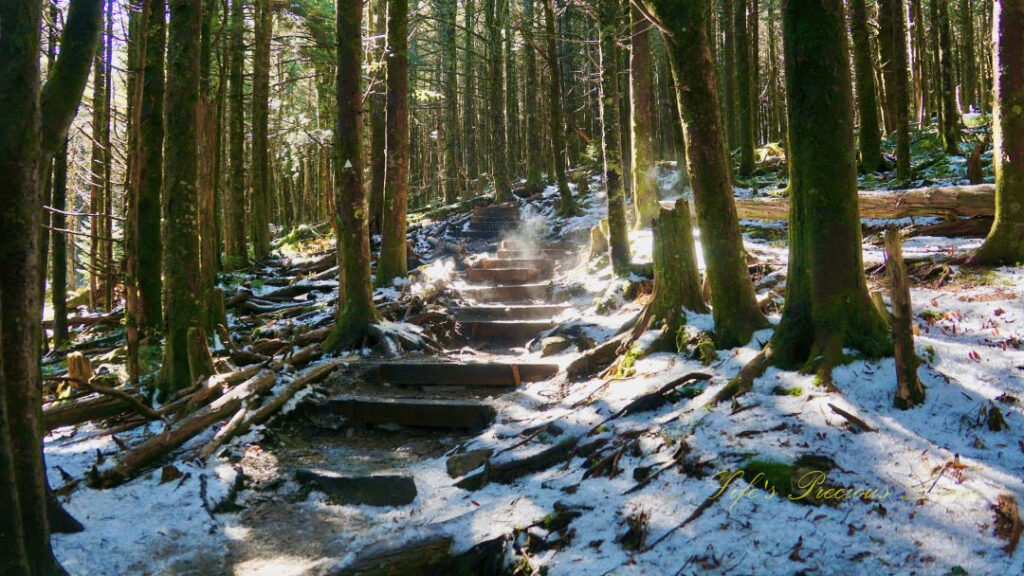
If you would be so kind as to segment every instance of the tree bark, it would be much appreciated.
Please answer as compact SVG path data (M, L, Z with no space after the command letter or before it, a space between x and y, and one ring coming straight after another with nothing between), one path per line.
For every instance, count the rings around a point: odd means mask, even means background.
M543 164L542 129L539 109L540 103L538 95L539 87L539 80L535 42L536 38L536 26L534 10L534 0L524 0L524 17L522 28L524 38L525 76L525 89L523 107L526 119L525 134L526 147L525 151L527 168L526 187L530 192L539 191L543 188L542 177Z
M961 93L961 107L964 112L970 112L971 105L979 105L977 81L974 23L974 10L971 0L959 0L958 6L961 40L963 75L963 85Z
M875 74L870 45L870 37L865 0L849 0L849 25L852 42L857 94L857 109L860 126L858 138L861 171L874 172L884 168L881 146L881 137L878 118L878 106L876 98Z
M823 376L829 376L831 367L842 361L844 348L856 349L870 357L879 357L892 351L887 326L870 299L863 270L861 229L858 212L856 165L854 149L852 93L842 0L786 0L783 5L783 27L790 135L789 171L791 204L790 231L790 254L784 313L772 343L771 362L787 369L801 366L820 369Z
M911 177L909 121L909 109L906 20L903 0L879 0L879 45L882 58L883 75L888 79L885 88L888 108L891 112L897 143L896 151L897 165L896 176L899 181L906 183Z
M202 326L204 302L200 295L200 276L198 212L198 169L199 71L202 11L202 0L171 0L167 62L165 164L166 176L164 203L164 245L175 247L163 257L165 286L165 346L161 391L165 394L191 386L188 346L188 330Z
M251 214L253 234L252 241L254 257L257 263L263 263L269 255L270 249L269 227L270 223L271 189L271 160L269 148L269 106L270 56L273 26L273 0L255 0L255 42L253 72L252 103L252 210Z
M370 172L369 195L370 230L375 233L382 232L382 216L385 188L386 162L386 90L382 90L378 84L369 96L370 112ZM387 0L373 0L369 4L373 26L373 32L376 37L386 35L387 23ZM382 62L384 53L383 42L377 42L369 53L374 63Z
M502 22L500 4L502 0L485 0L485 26L487 30L488 88L488 106L490 121L490 152L492 167L492 182L495 193L495 202L502 203L511 200L511 188L508 174L506 129L504 77L503 70Z
M225 264L228 271L244 268L248 262L247 232L245 224L246 202L244 155L244 80L243 76L245 55L244 48L244 0L231 0L231 13L228 31L230 59L228 82L230 111L229 124L229 148L228 152L230 167L229 179L228 204L226 211L226 246L227 258Z
M755 136L753 120L754 97L750 66L750 42L747 19L748 5L747 0L733 0L735 6L733 27L735 39L734 43L736 100L737 132L737 140L734 144L740 148L740 160L737 176L746 180L753 174L754 162L754 144Z
M947 0L931 0L933 16L938 18L940 68L942 113L941 134L946 154L959 154L958 148L960 137L960 131L959 127L960 115L957 105L951 35Z
M766 327L768 323L758 306L747 268L732 189L729 160L718 105L717 84L708 41L704 2L700 0L645 0L644 4L673 34L664 37L670 56L687 153L687 162L696 205L697 220L710 288L716 335L716 345L722 349L747 343L755 330Z
M376 274L376 283L381 286L390 286L394 279L405 277L407 270L406 240L410 151L408 92L409 73L408 52L408 0L389 0L388 9L387 86L387 113L386 122L387 144L385 190L382 226L382 241Z
M609 229L609 245L612 266L617 274L626 274L629 270L630 256L623 187L622 160L619 115L619 57L617 49L622 12L620 0L599 0L597 5L600 42L600 61L601 71L600 94L600 118L602 129L602 157L607 195L607 213Z
M362 102L362 0L339 0L337 7L336 35L338 39L337 62L337 116L334 142L335 180L335 205L337 224L337 248L340 260L338 314L336 323L324 346L325 350L346 349L361 344L369 333L370 324L378 322L377 312L372 300L372 291L370 281L370 257L369 232L366 211L366 196L363 183Z
M148 332L159 330L163 325L162 304L162 267L161 200L163 184L163 156L164 122L163 114L166 32L166 0L150 0L150 8L145 26L145 56L142 69L143 83L139 112L139 137L140 153L137 228L135 242L137 266L138 305L136 311L136 323L141 330Z
M705 314L708 309L704 301L697 262L688 202L680 198L671 209L661 208L659 217L654 223L655 234L653 251L654 269L654 293L651 303L651 321L664 323L663 337L676 349L677 333L685 321L685 310Z
M443 134L444 144L444 180L443 187L445 204L452 204L458 201L462 187L459 173L460 143L460 129L458 121L458 75L456 39L456 23L457 5L456 0L437 0L436 5L440 22L440 35L445 105Z
M549 68L548 109L552 147L551 151L560 200L559 215L567 217L578 214L579 208L570 191L566 170L565 147L566 132L563 123L561 78L554 13L554 0L545 0L546 57Z
M650 24L638 11L635 7L629 7L632 38L630 56L631 103L630 103L632 136L631 141L631 168L633 207L635 213L634 228L639 229L649 226L658 213L656 178L654 167L652 102L651 57L649 33Z
M982 246L973 258L974 263L992 265L1018 265L1024 261L1024 112L1024 9L1024 0L996 0L993 14L994 57L993 61L995 106L993 119L994 145L993 159L996 178L995 218L992 229Z
M915 352L913 330L914 316L910 296L910 285L903 259L899 231L895 228L888 228L885 233L884 242L887 259L886 266L892 304L892 334L894 343L897 384L897 390L894 401L896 408L909 409L924 402L925 390L917 374L917 369L920 362Z

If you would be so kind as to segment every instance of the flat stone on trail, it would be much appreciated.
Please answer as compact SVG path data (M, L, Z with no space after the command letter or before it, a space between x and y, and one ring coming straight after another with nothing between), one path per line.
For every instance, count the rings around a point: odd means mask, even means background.
M566 338L562 336L549 336L551 337L546 337L541 340L541 356L544 357L556 354L568 348L571 342Z
M456 401L427 399L341 396L327 401L327 409L357 423L378 425L385 424L395 424L403 426L433 428L453 428L479 430L491 424L497 414L493 406L480 402L465 400Z
M448 475L453 478L457 478L462 476L483 465L493 454L493 449L476 449L449 457L446 462L446 467Z
M357 477L336 475L304 469L298 469L295 474L296 481L302 485L327 494L335 503L351 505L386 506L400 506L410 504L417 497L417 489L413 477L392 475L368 476Z

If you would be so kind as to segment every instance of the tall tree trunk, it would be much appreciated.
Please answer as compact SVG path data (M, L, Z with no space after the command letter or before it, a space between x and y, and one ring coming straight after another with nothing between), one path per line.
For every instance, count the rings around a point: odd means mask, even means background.
M912 40L911 45L913 52L914 101L916 113L916 121L923 126L928 118L928 107L929 93L927 68L927 47L921 0L911 0L910 11L911 11L910 36Z
M772 344L771 361L785 368L803 367L820 369L823 377L830 376L830 368L841 361L844 348L853 348L873 358L892 352L887 325L870 301L863 269L854 144L852 93L842 0L786 0L783 4L783 33L790 128L790 256L784 313Z
M609 247L613 269L619 274L625 274L629 272L630 257L624 199L619 114L619 57L617 49L622 12L620 0L597 0L601 75L600 90L600 117L602 129L602 156L607 196L607 215L609 227Z
M175 247L164 255L165 300L164 304L165 342L162 388L164 394L185 388L192 384L188 348L188 331L193 328L200 328L203 320L204 299L200 296L200 269L198 209L199 94L201 42L202 0L171 0L168 49L167 53L165 163L166 176L164 202L164 245Z
M444 199L446 204L451 204L458 200L462 186L459 171L460 144L458 118L458 86L456 36L456 21L457 5L456 0L437 0L436 6L439 14L441 50L445 104L443 135L444 149Z
M964 112L970 112L970 106L979 104L978 97L976 54L974 27L974 10L971 0L959 0L959 11L963 73L963 86L961 94L961 106Z
M649 227L660 211L657 198L653 145L652 91L649 34L650 24L634 7L630 7L630 12L632 40L630 54L630 78L632 86L630 107L632 136L631 140L632 188L633 205L635 213L634 228Z
M253 210L251 214L253 234L252 241L255 260L259 263L264 262L270 252L269 237L270 211L270 162L268 126L269 120L269 105L270 55L273 26L273 0L255 0L255 43L253 73L252 104L252 203Z
M229 77L229 102L230 106L229 129L229 199L226 211L227 235L227 256L226 267L230 270L244 268L248 261L248 253L246 223L246 195L244 153L244 62L245 58L244 43L244 0L231 0L231 18L228 31L230 60Z
M687 157L708 281L710 286L717 347L726 348L747 343L755 330L766 327L768 323L758 306L746 263L730 178L730 168L718 103L716 78L707 34L706 7L703 0L644 0L644 5L673 33L663 37L670 54L681 121L686 144Z
M853 55L857 94L857 109L860 125L858 144L859 144L860 166L863 171L873 172L884 168L881 150L881 136L878 121L878 106L876 98L875 77L870 47L870 40L865 0L849 0L849 25L853 48Z
M485 26L487 30L488 86L488 106L490 121L490 153L492 165L492 181L495 192L495 201L501 203L511 200L511 188L508 174L505 105L503 64L502 23L500 3L504 0L485 0Z
M104 114L106 107L106 99L104 93L106 83L104 76L106 71L105 58L105 49L101 48L96 51L94 58L92 81L92 103L90 168L89 179L89 229L90 233L89 270L90 300L92 308L100 308L103 304L103 296L104 266L102 262L103 248L102 234L104 205L103 206L105 152L103 130L106 120Z
M993 62L995 107L993 119L994 145L993 159L996 178L996 212L992 230L973 259L975 263L995 265L1019 265L1024 259L1024 112L1024 9L1024 0L997 0L994 5L992 32L995 52Z
M67 209L68 145L66 139L55 156L53 166L53 194L52 207L58 211L52 214L51 224L54 229L51 236L52 250L51 300L53 309L54 324L53 333L55 348L68 342L69 338L67 318L67 240L66 233L55 231L68 229L65 215L60 212Z
M738 138L736 100L737 96L735 82L736 78L735 59L736 42L733 13L735 0L722 0L720 16L720 23L723 40L722 51L720 57L723 63L724 85L724 118L726 130L726 146L730 151L736 147Z
M0 210L0 306L0 509L0 573L15 575L42 576L60 572L50 548L41 430L39 349L42 302L41 284L35 281L41 273L40 235L43 173L49 171L51 159L65 140L83 92L101 27L102 1L72 0L61 37L61 53L40 92L39 62L41 6L39 2L0 2L0 120L0 190L5 191Z
M880 50L883 56L883 70L887 78L891 78L891 86L887 79L886 96L889 101L887 105L891 111L897 143L896 152L897 164L896 177L901 182L907 182L911 177L908 77L906 20L903 0L879 0L879 40Z
M476 181L479 175L479 167L477 155L477 133L476 92L475 83L476 69L474 63L475 46L473 21L474 7L474 0L465 0L464 7L464 69L465 79L463 121L463 139L465 151L465 164L467 183L467 193L473 193L477 191Z
M542 130L538 107L540 106L538 95L539 87L539 81L535 43L536 37L535 33L536 27L534 12L534 0L524 0L524 20L523 24L524 40L524 52L526 68L525 79L525 88L523 108L526 116L526 154L527 172L526 187L532 191L540 191L543 186L542 181L543 159Z
M217 35L218 3L207 1L204 5L200 69L200 127L199 209L201 294L212 294L216 284L216 275L219 269L218 262L220 243L217 218L218 172L218 117L219 101L212 85L214 52L213 39ZM216 318L208 315L204 323L208 335L214 333Z
M735 81L736 91L737 141L733 143L740 148L740 161L737 176L746 180L752 176L754 167L754 133L753 116L754 98L750 64L750 40L747 19L748 5L747 0L732 0L735 8L733 26L735 42L734 52L735 60Z
M409 84L408 27L408 0L389 0L388 11L387 84L387 115L386 122L387 144L387 158L384 205L382 227L382 242L375 281L382 286L390 285L394 279L404 277L407 273L407 252L406 243L408 192L410 173L410 141L408 96Z
M565 142L566 134L563 122L561 78L554 12L554 0L544 0L545 4L546 57L549 69L548 109L552 147L551 152L560 199L559 216L571 216L579 213L579 208L571 193L568 183L565 155Z
M337 212L337 248L340 260L338 314L337 321L324 347L328 349L346 349L362 345L371 324L377 321L377 312L372 300L370 277L370 257L369 232L366 214L366 196L363 183L362 100L362 0L339 0L337 7L337 116L334 142L335 184L335 208Z
M138 304L136 322L141 330L153 332L163 326L162 305L162 270L161 199L163 183L163 156L164 122L163 113L166 31L166 0L150 0L147 24L143 68L143 85L139 111L140 178L139 187L136 245Z
M947 0L931 0L933 16L938 17L940 65L942 116L941 132L944 148L947 154L959 154L958 146L960 138L960 132L959 128L960 116L956 99L956 89L954 77L954 64L952 58L952 44Z
M386 90L381 87L383 83L378 83L369 97L370 111L370 174L369 197L370 231L376 233L382 232L382 216L385 188L386 162ZM374 36L382 36L386 34L387 24L387 0L372 0L368 5L371 10L370 15ZM385 51L383 42L377 41L370 53L372 63L382 63Z
M113 292L115 264L113 260L113 228L112 224L113 206L112 166L111 125L113 121L114 110L112 106L113 50L113 12L114 0L107 0L106 11L106 27L104 67L104 106L103 143L103 178L102 229L100 233L103 237L102 245L103 278L102 284L104 310L111 310L113 306Z

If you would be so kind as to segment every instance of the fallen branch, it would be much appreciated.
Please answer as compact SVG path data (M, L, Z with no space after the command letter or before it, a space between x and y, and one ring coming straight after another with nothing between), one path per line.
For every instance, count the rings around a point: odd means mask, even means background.
M870 432L876 432L877 429L867 424L864 420L838 407L831 403L828 404L831 411L847 420L850 424L861 431Z

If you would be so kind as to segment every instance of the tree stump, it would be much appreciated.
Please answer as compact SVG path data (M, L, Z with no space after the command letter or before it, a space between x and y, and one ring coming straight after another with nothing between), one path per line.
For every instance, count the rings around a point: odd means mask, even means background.
M591 228L590 235L590 260L608 252L608 241L606 236L599 225L596 225Z
M892 330L895 347L895 356L897 379L897 390L894 403L897 408L909 409L923 402L925 398L925 390L917 375L917 369L920 362L914 348L913 321L913 312L911 304L909 282L903 258L899 233L895 228L888 228L885 233L884 242L887 258L886 270L890 286L890 292L892 303Z
M697 263L689 206L686 200L680 198L673 209L661 208L658 219L652 225L654 236L653 251L654 273L654 294L651 303L651 322L664 322L665 330L663 336L674 342L677 333L684 320L683 309L705 314L708 310L703 294Z
M187 350L191 381L194 383L201 379L204 379L216 373L210 351L205 338L205 332L202 328L192 327L187 331L188 352Z
M83 385L89 381L93 376L93 371L90 360L80 352L74 352L67 355L68 379L72 384Z
M216 330L218 325L222 325L227 326L226 305L223 290L219 288L215 288L208 294L207 307L207 311L206 332L213 334Z

